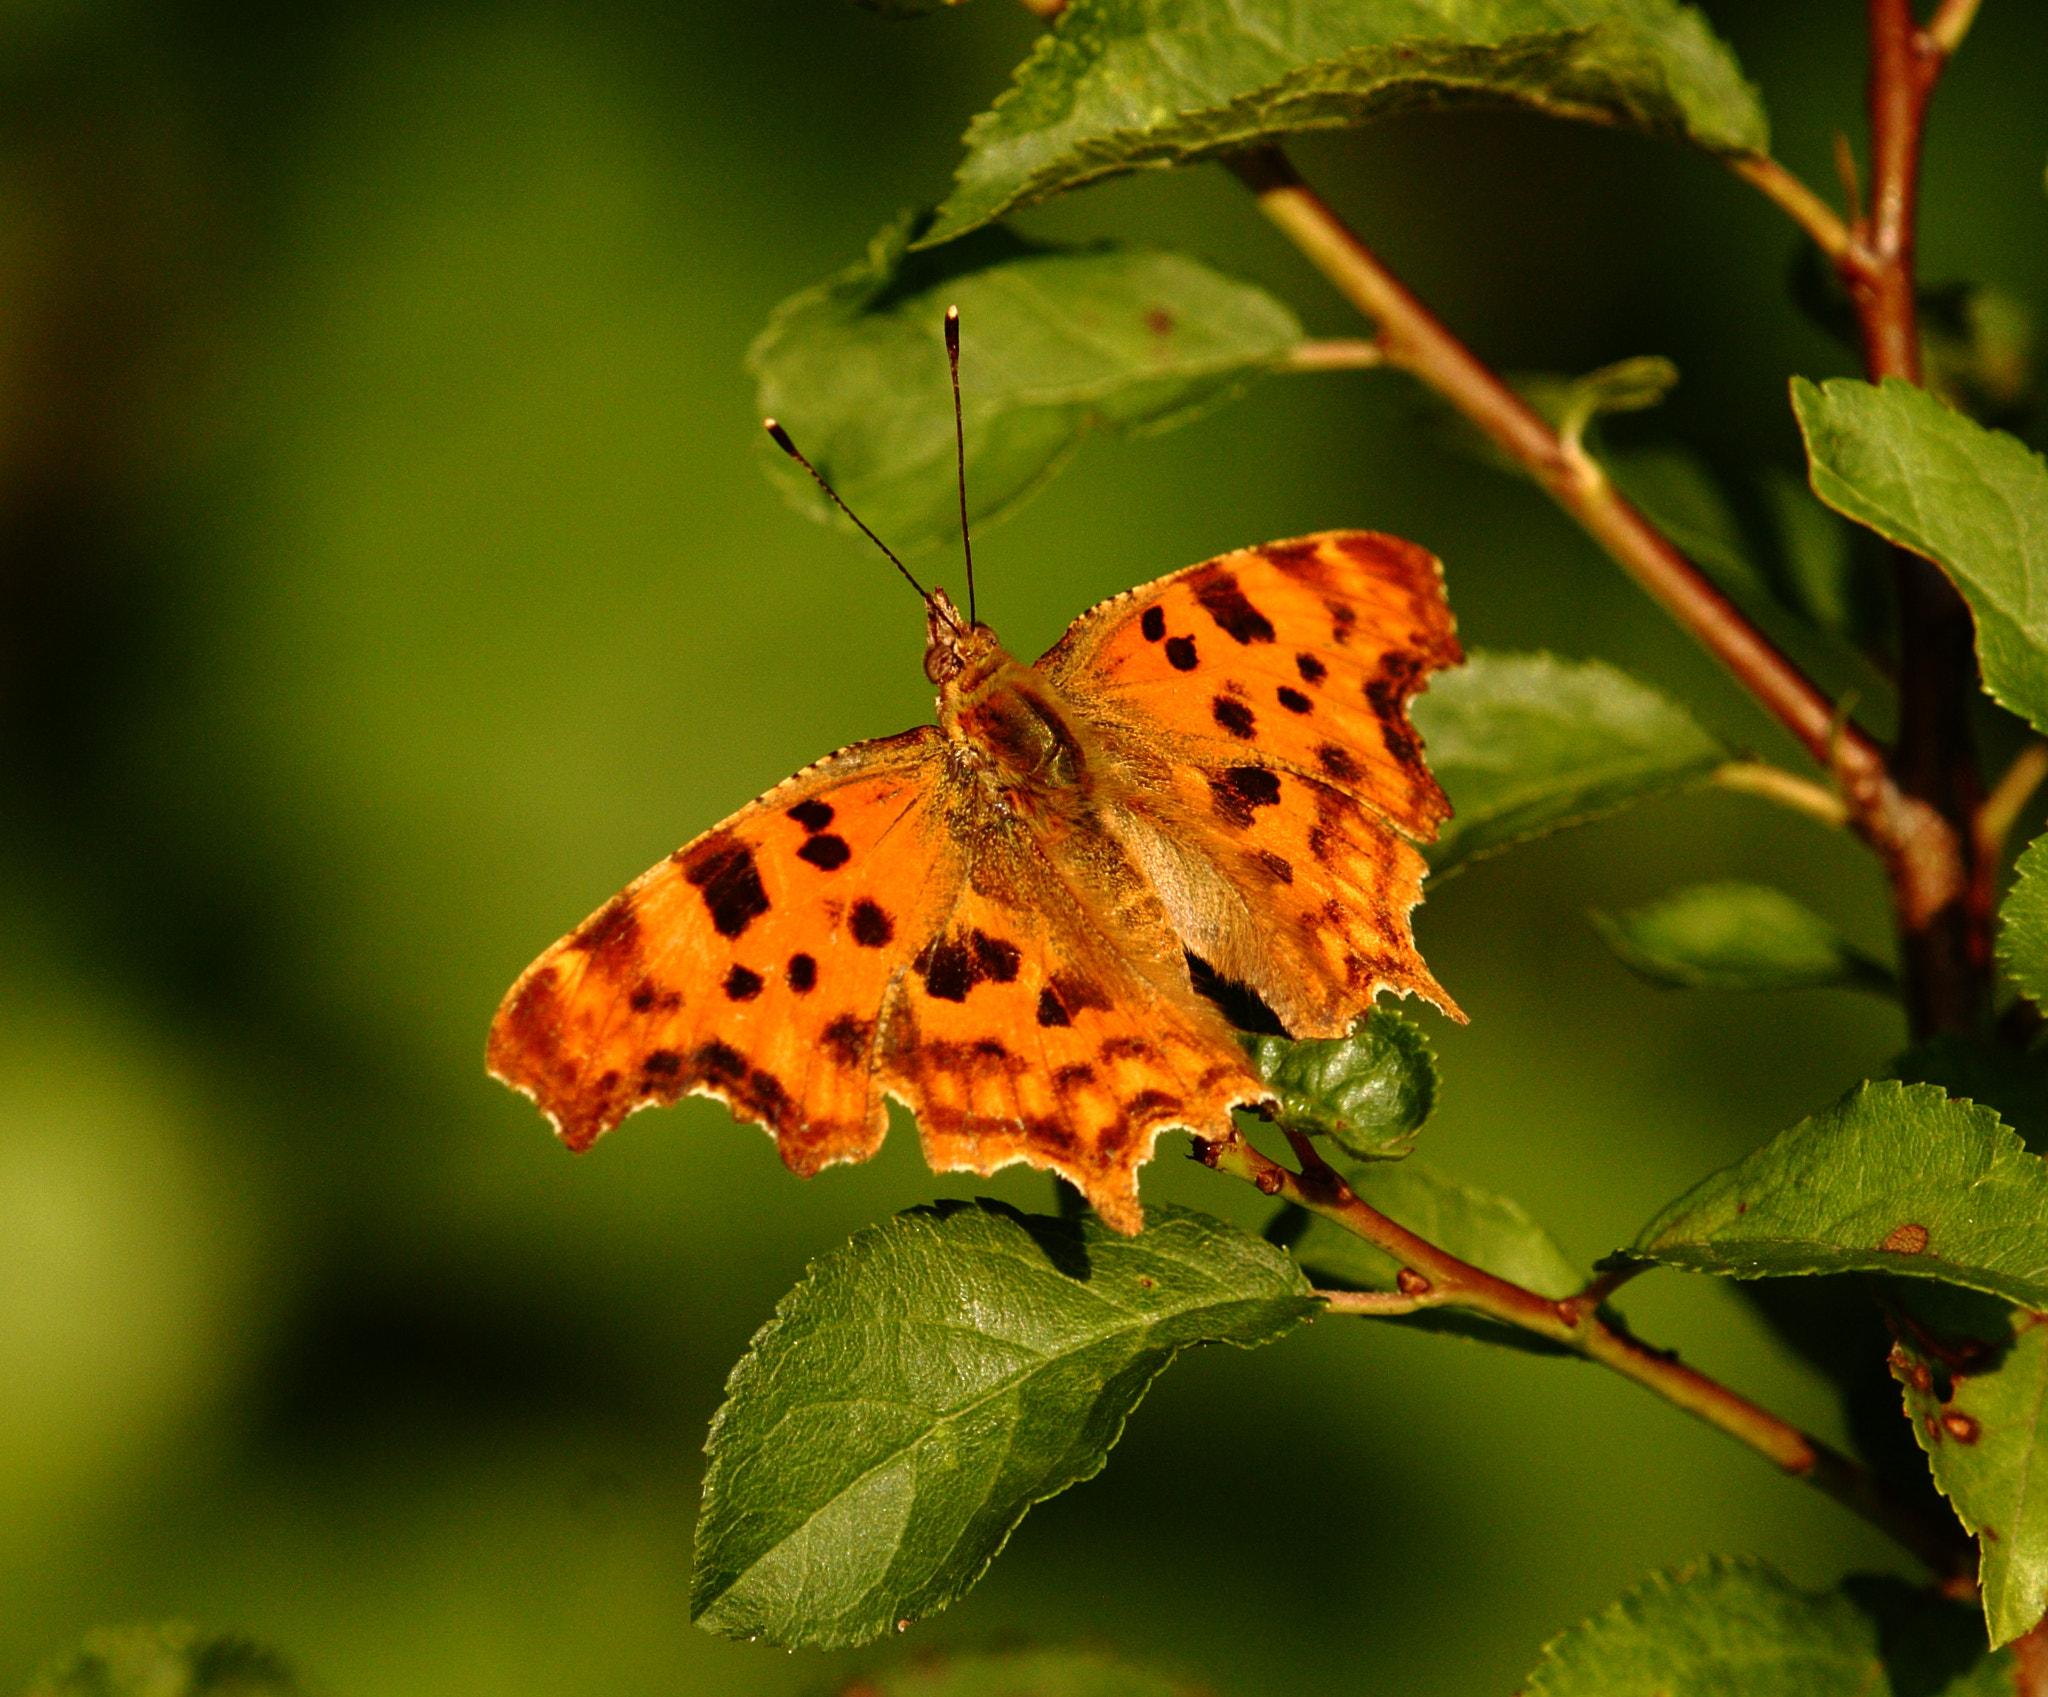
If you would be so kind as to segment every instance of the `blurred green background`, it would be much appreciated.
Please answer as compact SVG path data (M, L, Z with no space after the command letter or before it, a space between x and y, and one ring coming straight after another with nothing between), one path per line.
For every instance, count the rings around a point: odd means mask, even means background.
M926 718L919 610L879 559L785 509L759 476L743 350L774 302L845 264L899 207L942 194L965 120L996 93L1038 26L1008 0L899 26L834 0L762 4L237 4L16 0L0 9L0 1387L0 1691L97 1621L178 1615L272 1640L335 1694L810 1691L902 1650L1030 1637L1115 1643L1234 1693L1508 1691L1540 1643L1655 1567L1708 1551L1770 1554L1809 1584L1894 1558L1846 1515L1644 1394L1594 1370L1332 1321L1261 1355L1201 1354L1165 1378L1101 1478L1036 1511L978 1592L897 1646L793 1657L696 1633L684 1607L700 1441L726 1371L808 1258L884 1212L944 1193L1050 1205L1044 1178L934 1179L903 1124L879 1161L802 1183L712 1102L641 1118L579 1160L480 1066L490 1012L527 959L653 860L824 749ZM1882 953L1888 926L1874 875L1849 843L1754 801L1678 799L1479 867L1431 897L1419 935L1472 1025L1430 1020L1448 1078L1428 1157L1522 1199L1577 1256L1604 1253L1674 1193L1885 1063L1902 1041L1893 1009L1845 994L1720 998L1654 993L1606 957L1581 915L1708 876L1780 881ZM1784 379L1851 369L1789 301L1790 227L1712 163L1634 138L1501 115L1412 118L1298 148L1303 166L1482 354L1505 368L1582 369L1638 352L1672 355L1686 382L1639 436L1692 442L1732 474L1798 462ZM1188 430L1138 442L1095 441L1023 516L979 539L983 607L1017 653L1035 653L1096 598L1233 546L1335 525L1390 528L1442 554L1468 642L1603 656L1665 683L1730 740L1797 763L1770 726L1533 492L1442 450L1397 377L1278 378ZM1993 0L1934 106L1922 270L2048 300L2048 9ZM1219 171L1116 182L1026 216L1036 234L1177 242L1278 290L1326 335L1356 324ZM1861 133L1861 8L1730 2L1709 9L1765 91L1785 159L1823 184L1835 128ZM1792 1416L1838 1434L1831 1394L1727 1288L1664 1273L1629 1292L1637 1326ZM1144 1190L1256 1224L1266 1205L1167 1141Z

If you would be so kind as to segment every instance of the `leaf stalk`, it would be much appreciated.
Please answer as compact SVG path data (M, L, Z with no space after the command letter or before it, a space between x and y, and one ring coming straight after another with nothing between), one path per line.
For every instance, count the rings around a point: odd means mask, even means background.
M1941 1577L1975 1574L1975 1548L1956 1525L1934 1525L1895 1500L1853 1460L1665 1352L1647 1345L1598 1312L1601 1302L1637 1269L1615 1268L1574 1297L1552 1300L1459 1259L1366 1204L1319 1154L1308 1137L1289 1133L1301 1170L1288 1169L1233 1132L1228 1140L1196 1140L1197 1160L1328 1219L1385 1252L1425 1286L1406 1278L1395 1293L1323 1293L1333 1311L1385 1316L1440 1306L1458 1306L1539 1335L1620 1374L1756 1451L1783 1470L1832 1498L1907 1549Z

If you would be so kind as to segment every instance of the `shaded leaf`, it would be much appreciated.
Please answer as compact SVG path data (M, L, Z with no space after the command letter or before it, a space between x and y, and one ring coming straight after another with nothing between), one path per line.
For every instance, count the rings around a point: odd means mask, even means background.
M860 1643L943 1608L973 1586L1030 1506L1097 1472L1151 1381L1184 1348L1203 1343L1266 1344L1299 1324L1315 1307L1297 1267L1272 1245L1200 1214L1155 1205L1141 1236L1123 1239L1092 1220L1048 1220L982 1201L915 1209L870 1228L813 1264L736 1367L711 1431L692 1597L692 1618L724 1635L822 1647Z
M100 1627L86 1634L80 1650L44 1671L30 1686L26 1697L294 1697L300 1686L275 1654L243 1639L206 1633L181 1622Z
M1852 545L1852 532L1839 516L1817 499L1805 482L1772 465L1764 470L1760 487L1773 527L1778 569L1772 579L1779 599L1816 629L1843 637L1869 650L1884 646L1890 617L1887 586Z
M1984 687L2001 704L2048 732L2048 464L2015 438L1973 423L1908 382L1888 378L1880 387L1839 378L1819 386L1795 377L1792 400L1807 444L1813 490L1835 510L1943 566L1964 596L1976 618L1977 646Z
M1997 954L2020 989L2038 1005L2048 1005L2048 836L2032 841L2015 863L2015 881L2001 905Z
M1725 749L1680 706L1653 688L1600 661L1573 662L1547 654L1478 653L1462 668L1439 675L1411 709L1434 771L1456 810L1427 852L1436 878L1517 842L1613 812L1653 795L1702 781L1727 758Z
M1939 1087L1883 1080L1859 1085L1832 1107L1779 1135L1751 1156L1711 1176L1668 1207L1638 1236L1628 1255L1662 1264L1741 1278L1861 1271L1937 1280L1994 1294L2031 1307L2048 1306L2048 1169L1988 1107L1950 1101Z
M1716 477L1696 452L1678 445L1606 451L1600 459L1616 486L1671 542L1746 610L1775 597L1773 587L1754 555L1740 522Z
M1393 1159L1406 1155L1434 1108L1439 1081L1435 1057L1419 1026L1395 1010L1376 1007L1346 1038L1298 1040L1242 1033L1240 1039L1279 1101L1271 1117L1284 1129L1329 1138L1340 1148L1362 1159Z
M1771 887L1732 881L1683 888L1657 901L1614 916L1596 912L1589 917L1605 942L1627 966L1652 982L1669 987L1732 990L1778 990L1818 987L1847 987L1896 994L1896 977L1886 965L1848 943L1826 920L1784 892Z
M968 130L966 156L928 242L948 240L1024 204L1135 168L1183 164L1303 130L1349 127L1399 110L1479 102L1516 104L1560 116L1683 138L1718 153L1762 152L1769 146L1765 113L1731 53L1695 10L1664 0L1168 0L1075 0L1019 68L1010 87Z
M1587 1622L1551 1641L1522 1689L1524 1697L1995 1697L2011 1697L2013 1675L2008 1654L1988 1652L1973 1610L1892 1579L1858 1575L1825 1592L1804 1592L1773 1568L1749 1561L1716 1560L1656 1576Z
M1884 1297L1894 1314L1897 1343L1890 1358L1893 1374L1903 1387L1906 1411L1939 1487L1980 1545L1980 1586L1992 1643L2003 1645L2029 1631L2048 1608L2048 1317L1972 1291L1886 1280Z
M1100 1651L1081 1649L1026 1650L1002 1652L949 1654L927 1657L866 1674L843 1691L843 1697L1213 1697L1208 1691L1131 1664Z
M1452 1177L1414 1159L1395 1164L1373 1164L1346 1175L1351 1188L1372 1207L1465 1261L1548 1297L1561 1298L1580 1290L1587 1280L1549 1236L1516 1202ZM1393 1292L1400 1263L1364 1240L1322 1217L1291 1207L1267 1233L1286 1244L1318 1287ZM1469 1311L1445 1308L1379 1319L1540 1354L1563 1355L1574 1353L1550 1340Z
M957 540L956 445L942 318L949 304L961 308L962 398L971 518L987 524L1032 494L1092 429L1145 430L1170 427L1219 404L1303 340L1299 320L1275 298L1178 253L1132 248L1059 249L1037 246L999 228L937 254L905 253L916 220L905 218L877 235L863 261L778 305L747 355L762 413L779 419L827 479L879 535L901 550ZM763 466L798 508L820 521L844 522L804 472L763 439Z
M1994 1110L2037 1155L2048 1153L2048 1054L2039 1049L2020 1049L1976 1034L1944 1033L1905 1053L1892 1063L1891 1075L1906 1083L1923 1082L1938 1085L1952 1098L1979 1103Z

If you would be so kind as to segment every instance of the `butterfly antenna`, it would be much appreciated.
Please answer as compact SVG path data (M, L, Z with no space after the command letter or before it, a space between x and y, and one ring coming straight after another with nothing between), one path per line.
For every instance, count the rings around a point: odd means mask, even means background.
M786 430L774 418L765 418L763 422L765 430L778 447L805 470L839 509L887 557L927 604L932 606L932 598L899 558L850 508L796 446Z
M945 316L945 340L948 353L956 428L956 455L962 540L969 601L969 624L977 623L975 590L965 484L964 437L959 378L959 311L956 305L950 305Z

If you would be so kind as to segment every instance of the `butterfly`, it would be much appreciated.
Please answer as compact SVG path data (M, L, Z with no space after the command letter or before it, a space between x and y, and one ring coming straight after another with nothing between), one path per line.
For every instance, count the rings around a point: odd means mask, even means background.
M989 1172L1020 1161L1061 1174L1120 1233L1142 1228L1136 1173L1166 1129L1227 1137L1232 1109L1272 1099L1220 1011L1194 987L1189 955L1263 999L1292 1037L1342 1036L1384 990L1417 994L1462 1019L1415 949L1410 923L1426 870L1420 849L1450 812L1406 712L1431 671L1462 661L1436 558L1394 536L1342 529L1232 552L1132 589L1085 612L1035 664L1023 665L940 588L926 593L925 673L937 689L937 723L840 749L797 773L649 870L536 960L506 995L489 1035L489 1071L535 1099L569 1147L580 1151L637 1109L699 1093L770 1131L786 1164L800 1175L874 1155L887 1132L887 1097L912 1110L932 1169Z

